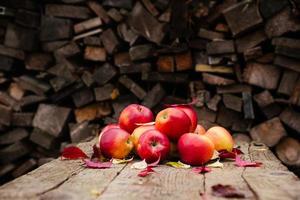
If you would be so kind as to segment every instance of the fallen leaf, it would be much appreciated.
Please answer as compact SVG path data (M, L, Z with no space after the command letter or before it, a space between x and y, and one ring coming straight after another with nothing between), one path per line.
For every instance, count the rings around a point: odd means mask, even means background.
M161 158L161 155L159 155L158 159L154 162L146 165L149 167L154 167L158 166L159 163Z
M138 173L138 176L143 177L145 177L149 175L150 174L156 172L151 168L153 167L147 167L147 168L143 170Z
M132 157L128 159L112 159L112 163L115 164L121 164L128 163L132 161L134 157Z
M155 125L155 121L151 122L145 123L135 123L135 125L140 126L146 126Z
M102 169L111 168L112 166L112 162L97 162L87 159L83 159L84 162L86 167L89 168L98 169Z
M232 148L234 149L230 152L226 150L221 150L219 153L219 157L222 159L226 159L230 158L231 159L235 159L236 155L244 154L243 153L240 149L236 148Z
M224 165L222 165L224 164L220 162L219 159L218 160L212 163L206 165L207 167L214 168L223 168Z
M260 162L252 162L246 161L241 159L239 155L237 155L235 159L235 165L239 167L259 167L263 164Z
M144 158L144 160L137 162L133 163L131 166L132 169L146 169L148 165L147 164L145 160Z
M202 174L210 172L212 170L210 168L205 166L200 166L202 167L196 167L192 168L192 171L198 174Z
M226 185L218 184L212 186L212 193L213 195L218 197L233 198L245 198L245 194L244 194L241 192L240 192L234 187L230 185Z
M88 156L79 148L75 146L72 146L64 148L62 153L61 157L67 159L77 159L88 158Z
M191 168L191 166L183 163L180 161L176 162L167 162L166 165L176 168L180 168L185 169Z

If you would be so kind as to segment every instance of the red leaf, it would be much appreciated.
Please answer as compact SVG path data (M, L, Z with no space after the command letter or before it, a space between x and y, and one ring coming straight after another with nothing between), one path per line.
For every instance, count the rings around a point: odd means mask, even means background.
M197 99L195 98L193 98L191 102L187 103L177 104L165 104L165 107L169 107L184 106L189 106L193 105L197 103Z
M245 161L240 158L240 156L236 155L235 161L235 165L239 167L259 167L263 164L260 162L251 162Z
M228 158L235 159L237 154L238 155L243 154L243 153L240 149L236 148L233 148L232 152L226 151L228 150L223 150L219 151L219 157L222 159L226 159Z
M150 174L156 172L151 168L153 167L147 167L147 168L143 170L138 173L138 176L143 177L145 177L149 175Z
M237 189L230 185L226 185L218 184L217 185L213 185L212 188L213 192L212 193L213 195L218 197L233 198L245 198L245 194L242 193L237 190Z
M84 161L86 167L89 168L100 169L111 168L112 164L111 162L97 162L87 159L82 160Z
M154 162L146 165L149 167L154 167L158 166L159 163L161 158L161 156L160 154L157 160L157 161Z
M66 159L77 159L88 158L88 156L79 148L75 146L72 146L64 148L61 156L62 157Z
M206 173L211 172L211 168L204 166L200 166L202 167L196 167L192 169L192 171L198 174L202 174Z

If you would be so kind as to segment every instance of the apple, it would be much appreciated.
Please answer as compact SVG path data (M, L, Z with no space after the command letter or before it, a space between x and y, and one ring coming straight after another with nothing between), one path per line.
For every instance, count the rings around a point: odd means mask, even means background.
M230 133L224 128L220 126L214 126L207 130L206 134L205 135L214 143L215 149L216 151L226 150L230 152L232 151L234 144L233 138L232 137Z
M163 134L157 130L148 130L140 136L138 144L137 152L141 159L145 159L147 163L151 163L157 161L160 156L160 161L165 160L168 155L170 151L170 144L169 140L166 135Z
M98 144L100 144L100 141L103 133L110 129L115 128L120 128L118 124L109 124L105 126L101 131L98 137Z
M136 104L132 104L128 106L121 112L121 113L119 117L119 127L125 130L129 133L131 134L134 130L136 128L139 126L138 123L145 123L152 122L154 119L152 111L148 108L144 106Z
M182 135L189 132L190 130L191 125L191 121L187 114L183 111L179 109L171 107L163 110L158 113L155 120L155 126L157 130L166 135L172 141L176 142L180 137Z
M140 136L144 133L149 130L154 130L155 128L155 126L153 125L144 125L140 126L135 129L134 130L131 135L131 139L134 145L135 149L136 151L137 149L138 143Z
M202 165L209 161L212 157L214 152L214 145L208 137L204 135L202 135L191 133L187 133L183 135L182 135L179 140L177 146L180 158L181 161L187 164L192 165Z
M191 126L189 132L194 132L196 128L198 120L197 113L192 106L188 105L178 105L173 108L176 108L182 110L189 117L191 121Z
M130 138L130 134L124 130L119 128L111 128L104 132L103 133L101 137L100 144L101 153L107 158L110 158L123 159L127 157L133 148L133 144Z
M193 132L200 135L204 135L206 132L205 128L201 125L199 123L196 127L195 131Z

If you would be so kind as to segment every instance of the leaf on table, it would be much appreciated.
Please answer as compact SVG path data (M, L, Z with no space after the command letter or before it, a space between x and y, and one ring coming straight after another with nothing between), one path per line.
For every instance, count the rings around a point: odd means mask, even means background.
M128 163L132 161L134 157L132 157L128 159L114 159L113 157L112 162L114 164L121 164Z
M146 169L148 165L147 164L145 160L144 158L144 160L137 162L133 163L131 166L132 169Z
M252 162L246 161L241 159L239 155L237 155L235 159L235 165L239 167L259 167L263 164L260 162Z
M236 189L236 188L231 185L227 185L217 184L212 186L212 192L213 196L229 198L245 198L245 194L244 194Z
M156 172L151 168L153 167L145 167L147 168L143 170L138 173L138 176L143 177L145 177L149 175L150 174Z
M233 148L232 151L234 153L238 155L243 154L244 154L239 148Z
M98 169L102 169L111 168L112 166L112 162L98 162L87 159L83 159L84 162L86 167L89 168Z
M224 165L222 165L224 164L220 162L219 159L218 160L212 163L206 165L207 167L214 168L223 168Z
M231 152L230 152L226 150L221 150L219 153L219 157L222 159L235 159L236 155L244 154L243 153L240 149L236 148L233 148Z
M176 168L180 168L185 169L191 168L191 166L183 163L180 161L176 162L167 162L166 165Z
M79 148L75 146L72 146L64 148L62 152L61 157L67 159L77 159L88 158L88 156Z
M196 167L192 168L192 172L194 172L198 174L202 174L206 173L211 172L211 168L204 166L200 166L202 167Z
M161 159L161 155L160 154L158 158L155 162L147 164L148 167L154 167L158 166L159 163Z

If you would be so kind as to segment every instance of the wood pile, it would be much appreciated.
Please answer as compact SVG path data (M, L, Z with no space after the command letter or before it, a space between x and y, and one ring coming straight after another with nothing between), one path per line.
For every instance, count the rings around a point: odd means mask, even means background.
M15 178L58 156L60 149L69 144L85 140L96 135L100 127L106 124L115 122L120 111L129 103L141 103L156 111L163 108L164 104L186 102L196 99L196 106L199 116L199 122L207 128L217 124L224 126L234 132L249 134L254 140L265 143L274 150L283 163L297 170L300 165L300 36L300 2L296 0L247 0L243 1L231 0L206 0L202 1L168 0L42 0L1 0L0 6L0 183Z

